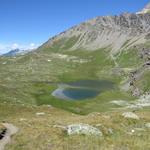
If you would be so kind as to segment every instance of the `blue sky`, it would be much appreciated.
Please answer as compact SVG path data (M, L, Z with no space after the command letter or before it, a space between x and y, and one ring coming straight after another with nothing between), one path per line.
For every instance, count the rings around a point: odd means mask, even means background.
M0 0L0 53L1 53L11 48L18 48L18 47L23 49L36 47L47 40L54 35L67 29L72 26L91 18L98 16L110 15L114 15L119 14L123 12L136 12L144 7L150 0Z

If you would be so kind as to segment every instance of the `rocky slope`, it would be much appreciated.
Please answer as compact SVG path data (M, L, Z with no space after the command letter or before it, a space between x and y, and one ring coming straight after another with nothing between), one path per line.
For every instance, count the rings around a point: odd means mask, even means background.
M118 16L111 16L97 17L75 26L68 30L50 39L39 48L50 48L57 45L59 46L56 48L65 49L69 49L73 50L77 49L81 49L93 50L106 47L110 47L111 48L113 53L117 52L124 47L127 42L129 46L131 46L136 45L141 43L145 43L150 37L150 13L147 13L148 11L135 14L125 13ZM145 9L150 11L149 7L149 4L148 4Z

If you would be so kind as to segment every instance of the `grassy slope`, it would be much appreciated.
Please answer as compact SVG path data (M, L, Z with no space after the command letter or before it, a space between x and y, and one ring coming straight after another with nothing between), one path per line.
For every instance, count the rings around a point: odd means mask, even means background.
M28 104L35 104L39 105L44 104L50 104L56 107L62 108L73 112L85 114L85 113L89 113L89 107L91 106L90 112L97 111L104 111L108 110L112 107L108 101L120 99L130 100L134 99L128 94L121 91L117 87L124 78L126 76L125 73L121 74L113 74L111 69L115 67L114 62L109 55L109 49L101 49L93 52L83 50L69 51L64 51L62 47L69 48L79 37L74 37L68 40L63 39L63 42L59 42L55 43L51 48L47 48L40 50L37 52L31 53L25 56L20 56L16 58L1 58L0 61L1 74L0 95L0 99L3 103L4 100L10 102ZM92 100L83 101L77 102L71 102L59 100L54 98L49 94L56 88L56 84L51 84L48 82L65 82L77 80L81 79L103 79L112 81L116 84L116 88L114 90L102 93L102 94ZM117 57L117 61L121 68L135 68L142 64L142 63L138 56L138 52L134 49L131 49L124 51ZM53 52L60 54L64 54L70 56L75 56L80 59L84 59L88 61L87 63L75 63L71 61L68 62L64 59L53 57ZM7 62L7 64L3 66L3 62ZM61 44L65 41L65 44ZM52 62L48 62L49 59Z
M112 75L111 70L114 66L114 63L108 55L107 56L108 50L106 49L103 49L92 52L86 52L81 50L64 52L62 53L71 56L75 56L79 58L89 60L85 63L75 63L71 61L69 62L63 59L53 57L53 54L50 49L48 52L31 53L28 55L15 58L2 58L0 63L2 72L1 74L0 95L0 101L5 101L13 103L31 104L35 104L39 105L44 104L50 104L56 107L65 109L74 112L84 114L95 111L102 111L111 110L111 106L108 101L119 99L123 99L128 100L132 99L129 94L118 91L117 83L118 85L121 80L121 76ZM70 81L79 80L82 79L103 79L112 81L117 84L114 90L102 93L102 94L92 100L80 101L76 102L59 100L51 96L50 94L56 87L55 82L66 82ZM5 59L7 59L7 65L1 64L6 61ZM47 62L50 58L51 62ZM53 85L49 82L54 82Z
M139 66L141 63L141 61L139 57L138 53L136 49L132 48L133 49L129 49L127 50L122 52L120 56L118 58L118 60L117 60L121 67L125 68L126 67L134 67L134 68Z
M29 106L29 107L14 105L6 105L0 104L0 121L4 121L13 123L20 129L18 133L14 136L11 144L6 147L7 150L25 150L29 149L36 150L47 150L51 149L58 150L77 150L75 149L83 150L87 149L88 150L111 150L115 149L144 150L148 150L150 147L149 142L150 138L149 133L149 129L145 127L145 123L150 121L149 115L149 111L143 111L136 112L139 117L140 115L140 120L138 121L130 119L126 119L121 116L122 111L112 112L98 113L94 113L84 116L77 115L58 109L54 108L50 108L46 106L37 107L33 107ZM103 132L104 136L101 138L98 137L78 135L74 136L67 136L65 132L60 128L55 128L54 125L61 125L65 126L74 123L84 123L89 124L93 126L100 125L98 128ZM131 130L137 128L144 128L144 131L136 130L135 129L135 133L131 134ZM36 115L37 112L43 112L46 114L42 116ZM110 128L114 132L110 134Z
M140 80L137 81L138 86L142 89L144 90L142 91L146 91L144 92L149 91L150 91L150 70L147 70L142 76Z

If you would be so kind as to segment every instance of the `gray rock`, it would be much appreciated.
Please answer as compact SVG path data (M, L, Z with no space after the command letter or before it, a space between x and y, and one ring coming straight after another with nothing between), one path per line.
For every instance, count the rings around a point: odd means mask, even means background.
M111 101L110 103L120 106L128 106L129 104L127 101L123 100L113 100L115 101Z
M132 91L132 95L134 96L138 96L137 97L141 95L141 91L137 88L134 88Z
M125 118L127 118L139 120L139 117L135 114L131 112L125 112L121 115Z
M101 131L98 129L94 127L87 124L71 124L73 125L69 125L67 128L67 131L68 135L82 134L87 135L91 135L102 136L103 135Z
M148 128L150 128L150 123L147 123L144 125Z
M36 115L39 116L45 115L45 113L43 112L37 112Z
M109 128L108 131L109 134L113 134L113 129Z

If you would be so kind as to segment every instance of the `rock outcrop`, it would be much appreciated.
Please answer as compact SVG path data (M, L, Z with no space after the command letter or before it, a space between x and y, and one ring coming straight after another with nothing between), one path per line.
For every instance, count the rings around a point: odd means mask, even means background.
M7 144L11 142L11 136L17 133L18 132L18 128L11 124L5 123L1 124L5 127L5 130L3 130L3 137L0 141L0 150L4 150L4 149L6 145Z
M102 136L103 135L101 131L98 129L94 127L87 124L71 124L73 125L69 125L67 128L67 131L68 135L82 134L87 135L91 135Z
M134 119L136 120L139 120L139 117L135 114L132 112L125 112L121 115L125 118Z
M147 123L144 125L148 128L150 128L150 123Z

